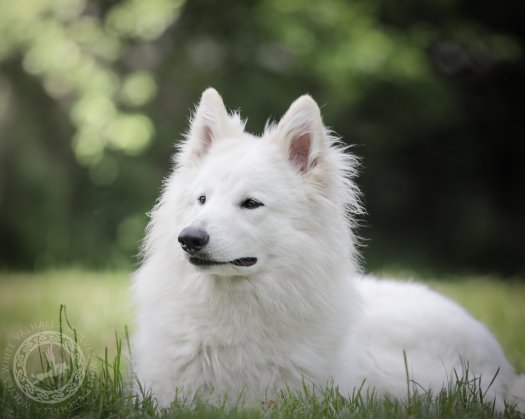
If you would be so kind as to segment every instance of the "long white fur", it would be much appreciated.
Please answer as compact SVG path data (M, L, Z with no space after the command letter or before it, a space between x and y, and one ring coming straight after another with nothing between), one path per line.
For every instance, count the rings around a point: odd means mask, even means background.
M304 381L323 386L333 379L342 391L349 393L364 383L378 393L404 398L407 393L407 375L423 389L440 390L468 365L470 375L480 376L485 388L498 373L486 396L501 411L506 400L525 411L525 379L514 372L492 334L455 303L419 284L374 279L360 274L356 239L352 228L361 209L358 189L352 180L356 172L356 159L343 148L324 126L317 103L307 95L296 100L278 124L268 125L260 139L247 133L239 114L228 114L219 94L211 88L204 92L190 124L190 128L175 157L175 166L152 213L143 249L143 263L134 276L133 289L137 306L137 331L133 340L134 370L141 385L153 392L162 407L170 404L177 391L187 395L213 393L217 399L243 397L248 401L261 401L283 386L299 389ZM187 226L205 229L211 238L205 250L217 261L228 261L244 257L257 257L257 264L247 267L224 265L201 268L191 265L177 241L180 231ZM240 203L250 197L265 205L253 210L242 208ZM203 193L207 197L204 206L197 202Z

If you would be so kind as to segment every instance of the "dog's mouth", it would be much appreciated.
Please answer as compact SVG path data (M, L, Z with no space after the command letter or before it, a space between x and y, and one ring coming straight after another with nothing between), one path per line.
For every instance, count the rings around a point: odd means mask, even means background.
M193 265L202 267L220 265L224 265L229 264L240 267L248 267L253 265L257 262L257 258L253 257L246 257L224 262L207 259L203 259L196 257L190 257L189 260Z

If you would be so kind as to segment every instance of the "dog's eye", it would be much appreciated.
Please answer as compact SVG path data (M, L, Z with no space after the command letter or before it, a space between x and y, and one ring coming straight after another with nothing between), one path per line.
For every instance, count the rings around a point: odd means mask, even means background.
M254 209L264 205L263 204L253 199L247 198L249 199L247 199L241 203L241 207L243 208L250 209Z
M201 195L200 197L199 195L198 202L202 205L204 205L206 202L206 197L205 195Z

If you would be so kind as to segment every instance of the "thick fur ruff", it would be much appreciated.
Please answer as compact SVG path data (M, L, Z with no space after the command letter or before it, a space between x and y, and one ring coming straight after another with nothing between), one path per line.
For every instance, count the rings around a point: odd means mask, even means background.
M440 390L468 368L470 376L481 377L482 386L487 389L486 400L493 400L501 411L505 402L516 403L525 411L525 379L514 372L496 340L486 328L453 302L421 285L365 277L360 274L353 225L361 210L358 191L352 179L356 170L356 159L346 151L324 126L317 103L307 95L296 100L278 124L268 125L261 138L247 134L239 114L228 114L218 93L210 88L204 92L190 124L190 129L175 156L175 169L167 179L160 199L152 212L143 249L143 263L134 276L133 289L138 309L137 330L133 340L133 368L141 385L152 392L162 407L170 404L176 394L213 396L212 400L243 398L250 402L262 401L283 387L300 388L303 382L324 386L332 380L347 394L364 384L380 394L403 398L407 396L407 376L422 389Z

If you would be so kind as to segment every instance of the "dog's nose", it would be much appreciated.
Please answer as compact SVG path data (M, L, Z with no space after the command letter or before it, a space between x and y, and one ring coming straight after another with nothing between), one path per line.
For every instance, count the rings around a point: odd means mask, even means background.
M209 236L205 230L193 227L185 227L180 233L178 237L178 242L180 243L183 250L191 254L193 254L205 247L209 240Z

